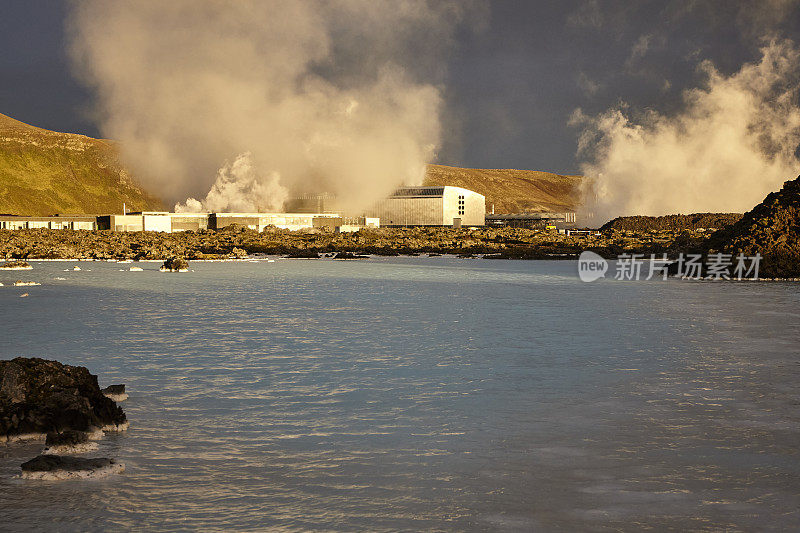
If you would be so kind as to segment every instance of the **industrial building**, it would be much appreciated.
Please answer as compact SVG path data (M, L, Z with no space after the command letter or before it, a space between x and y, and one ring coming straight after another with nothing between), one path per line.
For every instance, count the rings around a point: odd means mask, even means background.
M326 213L213 213L209 215L209 228L219 230L231 225L243 226L260 232L270 226L283 229L296 230L318 227L334 227L337 221L341 223L341 218L338 214Z
M576 219L576 213L572 212L557 213L549 212L535 212L533 213L495 214L486 214L485 219L486 225L490 227L510 227L536 229L561 229L574 226Z
M95 216L88 215L64 216L59 215L44 217L28 217L12 215L0 215L0 229L14 230L27 229L35 229L39 228L50 229L97 230L97 220Z
M192 230L196 231L208 228L209 213L184 213L162 212L134 212L121 215L97 215L98 229L103 230L126 231L154 231L167 232Z
M369 216L379 218L382 226L450 226L454 227L471 226L482 226L485 222L485 197L470 190L451 186L416 186L412 187L402 187L389 197L379 202L368 211Z
M133 212L120 214L42 217L0 216L0 229L29 229L33 228L102 230L136 232L142 231L169 232L210 229L219 230L235 225L261 231L272 227L290 230L319 229L337 232L357 231L363 228L376 228L382 226L482 226L485 222L485 197L470 190L452 186L419 186L399 188L389 198L379 201L361 217L345 217L332 208L338 205L336 197L327 194L299 197L291 200L291 205L297 210L289 213L181 213L154 211Z
M380 227L379 219L363 217L348 218L332 213L183 213L161 212L133 212L133 213L105 215L33 217L10 215L0 215L0 229L16 230L42 228L49 229L59 229L108 230L124 232L152 231L159 232L197 231L210 228L216 230L235 225L249 228L260 232L269 227L296 230L317 228L337 232L349 232L368 227Z

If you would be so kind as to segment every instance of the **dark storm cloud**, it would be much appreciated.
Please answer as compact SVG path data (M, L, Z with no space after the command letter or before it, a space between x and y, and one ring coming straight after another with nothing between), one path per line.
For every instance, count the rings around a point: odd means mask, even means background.
M578 131L567 123L577 107L594 116L625 102L632 114L650 108L666 114L677 113L683 108L683 91L702 85L705 75L699 65L708 59L724 76L736 73L745 62L758 62L761 48L768 40L788 38L800 43L800 12L797 1L767 0L740 2L726 0L680 1L553 1L507 0L490 2L481 31L464 31L454 36L458 46L440 71L419 52L420 61L435 83L445 82L445 141L438 155L442 163L467 166L528 168L578 173L581 164L576 155ZM87 120L86 109L92 95L72 80L64 53L63 21L67 10L64 1L6 2L0 10L0 112L49 128L98 135L94 125Z

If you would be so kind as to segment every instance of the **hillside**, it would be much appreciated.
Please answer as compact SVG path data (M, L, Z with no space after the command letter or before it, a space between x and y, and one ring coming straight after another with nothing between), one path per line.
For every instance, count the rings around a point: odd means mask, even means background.
M73 134L55 132L31 126L0 114L0 213L31 215L98 213L119 212L124 202L130 210L158 210L164 207L156 197L140 188L120 163L114 142ZM531 211L573 211L579 205L581 177L535 171L504 169L470 169L430 164L424 185L450 185L463 187L485 195L488 212L494 204L495 213L513 213Z
M424 185L453 185L473 190L485 196L487 211L491 211L493 204L496 213L511 213L545 211L557 212L574 211L580 203L580 192L581 176L565 175L537 171L504 169L470 169L430 164Z
M800 177L784 183L782 190L770 194L736 223L714 234L708 241L708 251L720 251L735 256L742 252L745 256L752 256L759 252L762 256L761 273L763 277L800 277Z
M30 215L101 213L120 212L124 201L129 210L159 209L163 207L160 201L137 186L119 162L114 143L80 135L55 132L31 126L0 114L0 213Z

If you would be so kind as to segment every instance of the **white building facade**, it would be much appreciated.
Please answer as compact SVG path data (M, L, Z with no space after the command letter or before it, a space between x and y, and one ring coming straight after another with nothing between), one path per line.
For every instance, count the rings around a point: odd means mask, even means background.
M368 216L379 218L381 226L483 226L485 222L485 197L471 190L452 186L417 186L400 188L389 198L379 201L372 209L368 210Z

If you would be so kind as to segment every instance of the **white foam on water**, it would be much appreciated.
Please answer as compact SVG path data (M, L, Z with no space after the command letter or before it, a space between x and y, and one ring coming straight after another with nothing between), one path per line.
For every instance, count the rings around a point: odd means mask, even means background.
M121 402L127 400L129 396L128 395L127 393L117 394L108 394L104 393L104 397L105 396L115 402Z
M99 440L103 438L104 434L103 429L95 427L94 428L90 428L87 432L88 438L90 440Z
M127 421L121 424L111 424L103 426L102 429L103 432L121 432L127 430L129 427L129 423Z
M125 465L121 463L113 463L108 465L90 470L70 470L38 471L23 471L21 475L21 479L42 480L48 480L52 481L57 480L80 479L97 479L120 473L125 470Z
M23 433L25 434L5 435L0 435L0 442L6 442L10 443L17 442L23 442L35 440L46 440L46 433Z
M87 442L73 445L56 445L45 448L42 453L44 455L54 455L77 454L98 450L98 442Z

